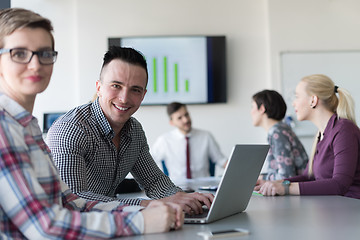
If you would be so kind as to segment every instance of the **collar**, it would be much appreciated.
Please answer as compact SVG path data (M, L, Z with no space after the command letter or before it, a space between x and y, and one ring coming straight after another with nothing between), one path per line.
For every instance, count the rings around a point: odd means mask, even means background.
M334 113L329 120L323 134L325 136L327 132L334 128L334 126L335 126L338 119L338 115L335 113Z
M174 131L175 134L178 138L191 137L191 136L193 132L193 127L190 132L185 135L177 128L175 128Z
M4 111L9 113L18 123L24 127L27 127L34 118L35 120L37 119L33 116L19 104L11 98L9 97L5 94L0 92L0 106Z
M91 104L90 108L92 115L94 119L99 127L102 134L104 136L108 139L111 140L115 137L115 133L112 128L110 124L104 114L99 103L98 98ZM133 127L133 123L132 125L133 118L131 117L124 125L122 129L120 134L122 135L126 135L130 136L131 130Z

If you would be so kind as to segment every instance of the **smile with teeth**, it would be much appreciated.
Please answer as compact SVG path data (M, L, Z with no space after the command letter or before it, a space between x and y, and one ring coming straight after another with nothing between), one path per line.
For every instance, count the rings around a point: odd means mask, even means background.
M125 111L129 109L130 108L126 108L118 106L114 104L114 107L122 111Z

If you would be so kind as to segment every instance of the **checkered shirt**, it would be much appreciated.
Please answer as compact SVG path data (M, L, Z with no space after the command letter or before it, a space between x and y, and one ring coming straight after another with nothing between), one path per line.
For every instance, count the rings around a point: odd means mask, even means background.
M102 111L97 98L94 102L74 108L58 119L51 127L46 138L46 140L53 155L54 161L60 172L61 177L76 194L86 199L93 200L110 201L117 200L128 204L139 205L141 200L137 199L117 199L115 195L118 186L130 172L138 183L140 187L144 189L147 196L153 199L158 199L172 195L181 190L173 184L171 180L159 169L149 152L148 143L141 125L135 118L130 118L123 127L120 134L120 149L116 148L112 141L114 136L114 132Z

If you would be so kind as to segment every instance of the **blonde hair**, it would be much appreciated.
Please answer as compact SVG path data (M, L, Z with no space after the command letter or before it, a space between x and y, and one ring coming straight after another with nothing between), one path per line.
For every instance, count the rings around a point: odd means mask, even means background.
M300 80L306 83L306 91L308 95L316 95L319 99L328 110L332 112L337 113L338 117L350 120L356 125L355 112L355 104L353 99L349 92L345 89L335 86L334 82L327 76L320 74L309 75ZM316 146L319 140L319 131L314 140L310 157L309 162L308 174L310 177L313 173L313 160L316 149ZM338 93L338 96L335 94Z
M0 10L0 48L2 48L4 43L3 44L4 37L9 35L18 29L25 28L25 27L32 28L41 28L45 30L50 34L52 42L52 48L54 51L54 38L52 34L53 28L50 20L41 16L38 14L32 11L20 8L9 8Z

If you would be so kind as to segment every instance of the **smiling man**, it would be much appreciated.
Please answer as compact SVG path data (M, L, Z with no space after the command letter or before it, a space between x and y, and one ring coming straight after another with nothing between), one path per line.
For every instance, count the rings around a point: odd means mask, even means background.
M96 83L97 99L93 102L74 108L58 119L49 130L47 137L47 142L51 150L56 165L62 178L77 195L90 200L111 201L117 200L129 204L147 206L151 200L127 199L119 199L115 197L117 188L129 172L132 174L140 186L151 199L160 199L167 202L179 203L186 212L202 212L202 205L210 206L214 195L195 193L187 194L175 185L158 167L149 152L149 147L141 124L132 116L138 109L146 93L146 87L148 79L147 66L145 59L140 53L131 48L111 47L105 55L99 79Z

